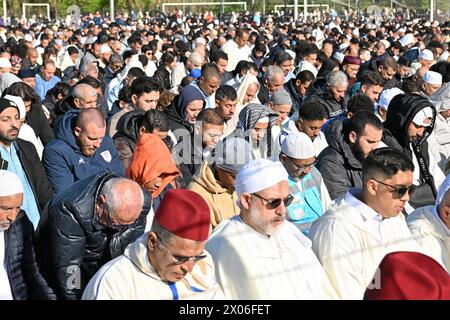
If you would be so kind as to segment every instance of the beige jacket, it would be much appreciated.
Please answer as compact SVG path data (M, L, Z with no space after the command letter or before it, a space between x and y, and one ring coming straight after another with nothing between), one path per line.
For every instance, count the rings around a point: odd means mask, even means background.
M239 214L239 209L236 204L237 196L235 192L231 194L227 189L222 187L216 180L212 171L205 160L200 169L196 174L188 187L188 189L200 194L207 202L210 208L211 216L211 226L213 230L220 222Z

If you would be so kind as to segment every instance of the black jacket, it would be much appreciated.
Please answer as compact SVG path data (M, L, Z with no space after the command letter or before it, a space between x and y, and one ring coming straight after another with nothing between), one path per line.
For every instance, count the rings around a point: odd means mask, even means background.
M53 139L54 139L54 135L49 123L44 113L42 106L41 100L38 98L36 102L32 104L30 111L26 115L26 120L28 124L32 127L37 137L39 137L41 141L44 146Z
M348 95L346 92L344 99L340 102L336 101L334 97L330 95L326 87L326 85L323 78L317 78L313 83L310 88L309 96L304 100L309 101L314 101L324 105L330 117L338 116L347 112Z
M119 176L110 172L103 172L79 181L74 184L68 189L56 195L52 198L41 219L37 231L37 250L38 262L42 272L48 283L59 299L80 299L84 288L92 277L103 264L121 255L127 246L143 234L146 222L146 217L151 207L151 196L147 191L143 190L145 196L143 209L137 221L122 231L118 232L104 227L95 221L95 205L100 191L107 180Z
M114 145L116 149L119 154L120 160L125 171L131 163L136 144L138 140L139 136L139 125L146 111L140 110L134 110L124 114L119 120L116 125L117 131L113 137Z
M419 163L423 162L423 166L420 166L414 170L420 170L420 185L410 198L409 204L415 208L434 204L436 196L436 190L433 177L429 171L430 158L429 157L427 139L433 130L436 117L436 110L427 98L414 94L401 94L393 98L389 105L386 121L384 123L383 142L390 147L396 148L406 154L412 159L414 153ZM424 134L420 139L413 143L409 143L408 132L408 128L414 118L418 112L426 107L430 107L433 112L433 119L431 125L426 128Z
M292 102L292 108L290 113L291 115L299 110L300 106L302 103L304 98L300 93L296 85L296 80L295 78L290 80L285 84L284 83L284 88L290 95Z
M264 84L264 82L260 79L258 79L260 86L258 96L257 96L262 105L266 105L268 104L270 100L270 96L268 91Z
M336 118L327 126L325 134L329 146L327 147L319 154L317 166L323 178L332 200L336 199L344 195L349 188L362 187L362 162L355 155L349 143L345 137L348 135L346 128L345 128L349 120L345 118Z
M38 208L42 211L54 193L51 185L48 179L44 168L40 160L36 150L33 144L19 138L14 142L20 162L30 184L37 202ZM7 169L8 165L0 156L0 161L1 169Z
M161 64L157 69L153 77L157 79L160 84L162 89L165 90L169 90L171 87L170 73L169 72L166 68L164 64Z
M32 223L29 220L24 211L21 210L12 224L5 232L5 263L12 294L14 300L28 300L26 299L41 300L56 299L54 294L40 273L36 260L34 246L34 231Z

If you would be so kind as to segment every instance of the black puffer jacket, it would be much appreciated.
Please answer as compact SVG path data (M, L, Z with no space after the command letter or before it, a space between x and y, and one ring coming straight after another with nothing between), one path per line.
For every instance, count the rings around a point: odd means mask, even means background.
M325 134L329 146L322 151L319 156L317 166L323 178L332 200L344 196L347 190L355 187L362 188L362 162L355 155L352 150L350 145L345 137L348 134L346 128L349 119L343 118L336 118L328 125Z
M326 88L326 84L323 79L317 78L313 83L310 88L309 94L305 100L308 101L314 101L324 105L330 117L338 116L347 112L348 95L346 92L345 96L341 102L336 101L334 97L330 95Z
M116 134L113 136L114 144L119 154L120 160L125 171L131 163L133 157L134 149L139 137L139 125L146 111L140 110L134 110L124 114L119 120L116 126L117 130Z
M40 138L41 141L44 146L49 142L54 139L54 135L49 123L44 113L41 101L38 97L34 103L33 101L30 111L26 115L26 120L28 124L32 127L34 131L36 136Z
M144 206L137 221L124 230L120 232L105 228L94 220L95 214L95 207L98 196L105 182L112 178L120 176L110 172L103 172L79 181L74 184L68 189L56 195L52 198L41 219L37 231L37 253L39 265L44 276L59 299L80 299L83 291L88 282L103 264L121 255L128 244L134 241L143 234L146 222L146 217L151 207L151 195L144 189Z
M296 85L296 80L295 78L290 80L285 84L284 83L284 88L290 95L292 102L292 108L290 114L291 115L298 111L302 103L304 98L300 93Z
M432 104L425 98L419 95L411 94L401 94L393 98L389 105L386 121L384 123L383 142L390 147L396 148L406 154L412 159L414 153L419 163L419 167L414 170L420 170L420 185L413 194L409 202L412 207L416 208L427 205L433 205L436 197L436 190L433 177L429 170L430 159L429 157L427 140L429 136L433 131L436 117L436 111ZM418 111L430 106L433 113L433 119L431 125L426 128L423 136L418 140L411 144L408 135L408 128Z
M56 299L54 294L40 273L38 267L36 260L35 252L33 244L34 238L34 231L32 223L29 220L24 211L20 211L15 220L5 232L5 262L9 281L11 286L11 290L14 300L41 300Z

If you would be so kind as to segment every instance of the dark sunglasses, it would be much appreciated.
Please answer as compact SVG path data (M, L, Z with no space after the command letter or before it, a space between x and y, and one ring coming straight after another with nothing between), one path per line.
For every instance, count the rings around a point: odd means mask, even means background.
M207 255L206 254L202 254L197 256L189 256L191 257L185 256L173 255L167 246L162 240L162 239L159 234L155 233L156 234L159 241L165 248L169 254L173 257L174 262L176 265L180 265L185 263L189 261L192 261L197 262L207 257Z
M264 204L268 210L272 210L278 208L281 204L281 202L283 202L285 207L288 207L292 202L294 198L291 194L287 196L287 197L283 199L279 198L271 200L266 199L263 197L255 193L253 193L251 194L265 201L266 203Z
M392 192L394 198L399 199L403 197L407 192L411 196L414 192L416 190L416 186L412 184L413 185L407 186L393 186L377 180L376 179L372 179L375 181L383 185L391 188L395 190L389 191Z

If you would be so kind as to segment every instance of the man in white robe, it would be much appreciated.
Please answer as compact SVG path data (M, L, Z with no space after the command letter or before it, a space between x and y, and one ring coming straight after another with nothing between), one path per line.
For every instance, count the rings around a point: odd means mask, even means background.
M381 148L373 151L365 160L362 169L363 189L350 189L343 198L338 199L335 205L331 206L330 210L314 222L310 230L309 236L313 243L313 249L323 266L335 288L343 299L362 299L365 291L370 285L376 285L377 278L372 284L372 280L381 261L386 254L397 251L420 251L420 246L413 238L402 213L405 204L408 200L412 189L413 173L414 168L410 159L402 153L392 148Z
M145 234L127 247L124 254L103 266L90 281L83 294L82 300L114 300L118 299L133 300L200 300L223 299L223 294L215 279L214 265L210 255L203 250L209 233L210 221L210 213L208 205L202 197L193 191L180 189L167 191L156 213L150 232Z
M286 214L286 208L292 201L292 197L289 193L288 180L288 175L282 164L265 159L252 161L240 170L236 179L236 188L241 214L221 223L215 230L208 241L206 247L213 257L216 270L216 279L221 286L227 299L249 299L253 300L266 299L272 300L279 299L338 299L337 295L318 260L311 249L311 242L291 223L285 220Z
M437 197L435 206L427 206L419 208L412 213L408 218L408 225L411 231L419 243L422 245L424 253L435 259L437 261L450 273L450 174L441 186Z

